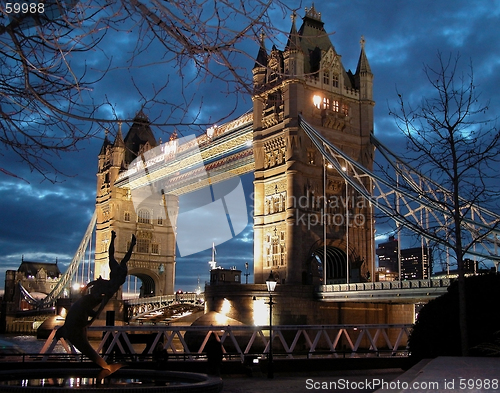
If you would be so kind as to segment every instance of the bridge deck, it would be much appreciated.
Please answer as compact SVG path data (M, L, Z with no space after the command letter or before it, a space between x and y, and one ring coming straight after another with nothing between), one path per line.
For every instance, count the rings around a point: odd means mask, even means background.
M325 301L343 302L352 301L366 301L403 302L411 302L426 301L446 293L451 281L448 277L443 279L419 280L395 281L363 283L319 285L314 292L318 300Z

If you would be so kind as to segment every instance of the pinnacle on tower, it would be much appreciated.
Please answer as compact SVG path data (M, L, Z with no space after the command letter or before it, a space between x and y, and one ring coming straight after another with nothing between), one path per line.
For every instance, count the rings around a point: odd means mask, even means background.
M254 69L263 67L267 67L267 61L268 57L264 42L265 36L264 32L261 32L260 39L260 44L259 51L257 55L256 60L254 67Z
M365 42L364 36L362 36L360 41L361 49L360 55L357 67L356 72L357 75L362 74L372 74L371 70L365 51L365 46L366 40Z

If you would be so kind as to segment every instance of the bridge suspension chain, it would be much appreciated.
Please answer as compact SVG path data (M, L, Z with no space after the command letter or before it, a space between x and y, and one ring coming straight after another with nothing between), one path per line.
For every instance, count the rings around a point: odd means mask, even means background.
M326 160L336 169L338 173L357 193L382 212L392 219L399 225L406 227L426 239L448 247L453 247L451 236L448 227L453 215L453 211L446 208L452 196L451 192L436 182L420 173L389 150L373 136L371 141L387 162L388 168L384 177L373 172L351 158L324 137L299 115L299 125L305 132ZM500 216L461 197L460 201L463 207L461 224L463 229L469 233L468 239L482 245L483 251L472 248L467 250L467 254L489 259L498 264L500 260L497 252L498 248L500 231Z
M67 269L53 289L47 296L39 301L38 308L43 308L50 307L53 303L60 295L67 286L77 271L80 264L85 256L85 252L91 240L92 234L96 224L97 216L96 210L94 211L85 233L75 254L73 257L71 262Z

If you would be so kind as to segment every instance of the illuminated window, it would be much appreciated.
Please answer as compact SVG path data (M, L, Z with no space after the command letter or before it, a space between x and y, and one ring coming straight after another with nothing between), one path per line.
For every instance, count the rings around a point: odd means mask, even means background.
M330 103L329 99L325 97L324 99L323 97L323 109L329 109L330 107Z
M339 102L338 100L334 100L333 103L332 107L332 111L337 112L339 112Z
M349 105L345 104L343 104L342 107L342 112L345 116L349 116Z

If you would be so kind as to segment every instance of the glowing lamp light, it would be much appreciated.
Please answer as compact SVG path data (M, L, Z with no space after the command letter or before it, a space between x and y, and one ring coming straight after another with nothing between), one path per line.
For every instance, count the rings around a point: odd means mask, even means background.
M319 109L320 109L321 104L322 100L322 98L318 95L314 95L313 98L313 102L315 107Z
M267 280L266 281L267 289L270 293L274 292L277 283L271 271L271 272Z
M213 126L208 128L206 131L206 133L207 137L211 139L214 136L216 127L218 126L214 125Z

